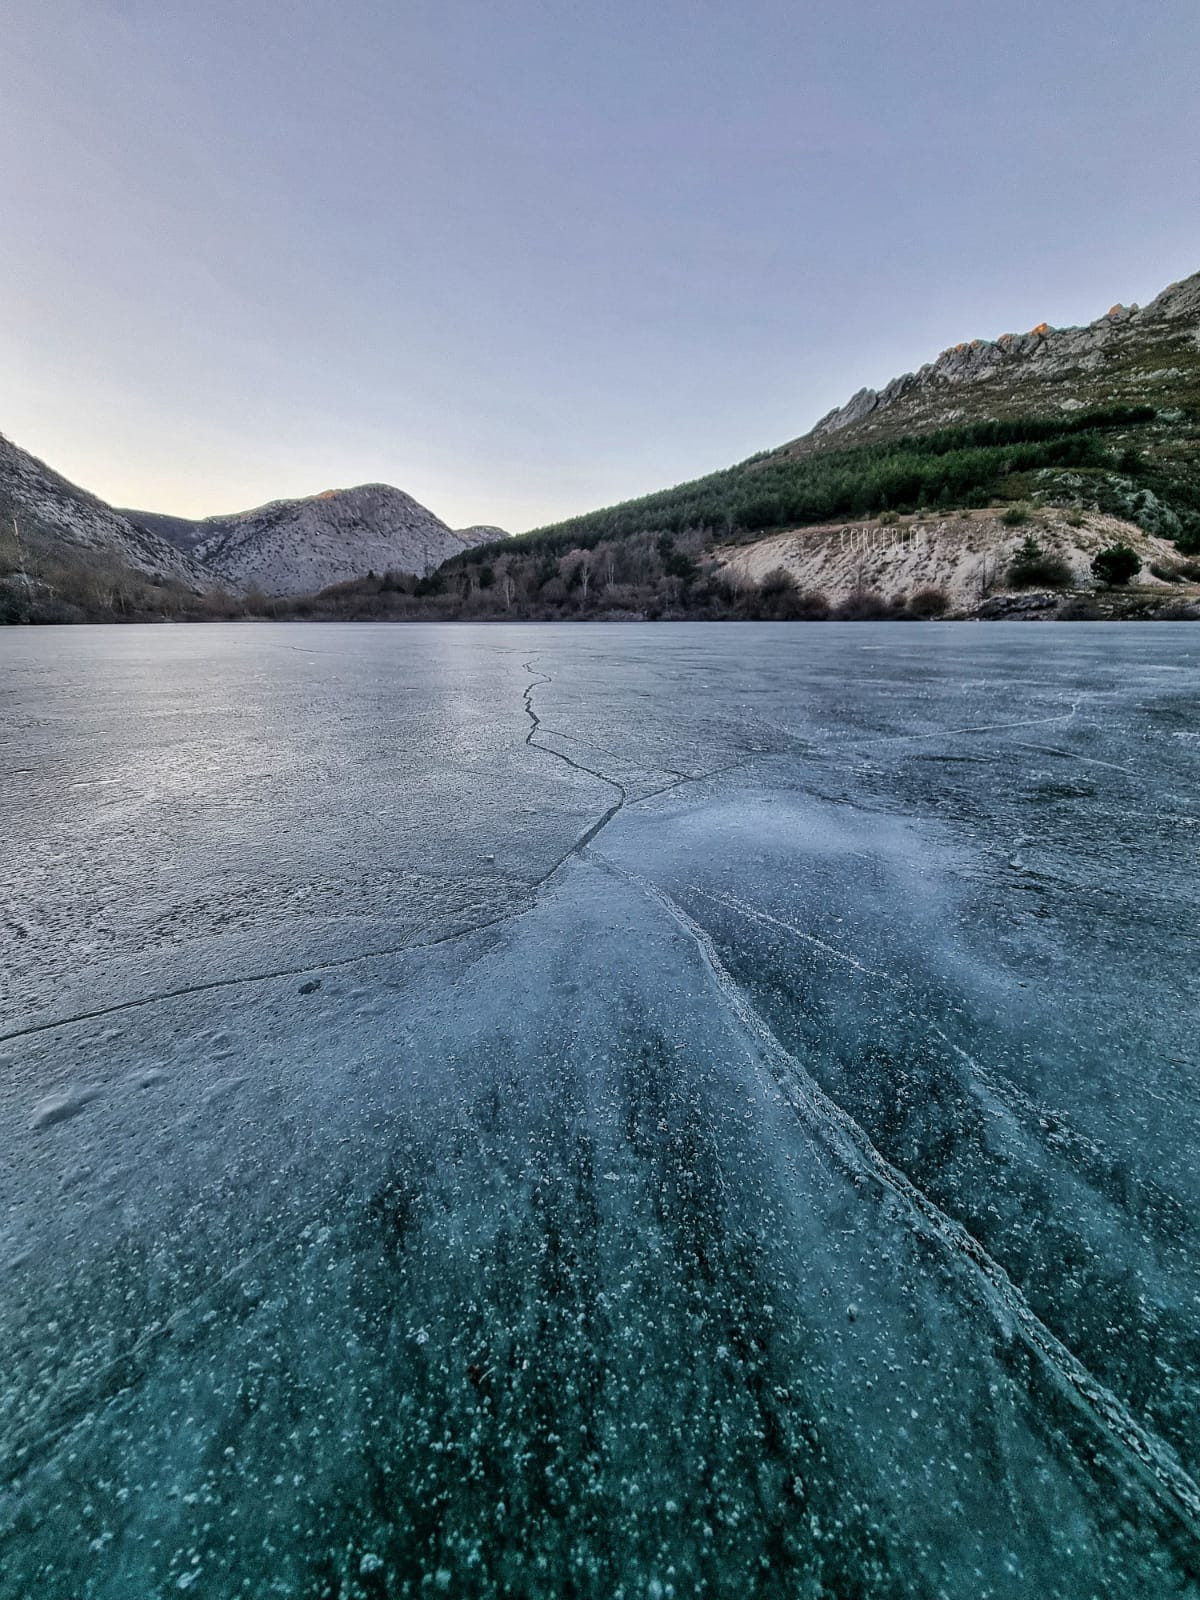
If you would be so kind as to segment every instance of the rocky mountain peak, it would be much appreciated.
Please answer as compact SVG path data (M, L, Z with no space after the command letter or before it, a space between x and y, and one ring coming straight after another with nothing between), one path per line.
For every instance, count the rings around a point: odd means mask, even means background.
M234 589L257 589L272 595L307 593L374 572L396 571L421 576L469 547L506 536L501 529L483 527L454 531L408 493L387 483L373 482L342 488L328 488L309 496L272 501L248 511L194 521L155 513L125 512L132 521L194 556Z
M372 572L396 571L423 575L482 539L457 533L405 491L383 483L368 483L347 488L329 489L304 498L277 500L243 513L208 518L175 535L186 540L198 560L241 589L257 588L268 594L307 593Z
M892 380L881 391L866 387L823 417L795 448L825 444L833 434L853 432L852 442L862 442L880 426L909 420L921 427L960 420L964 403L950 400L947 391L982 384L995 414L1003 414L1004 387L1074 380L1082 394L1060 396L1056 403L1085 405L1113 398L1143 398L1157 375L1169 375L1172 340L1194 347L1200 340L1200 273L1167 287L1148 307L1118 304L1087 326L1056 328L1043 320L1025 334L1003 334L994 340L976 339L946 348L934 361Z

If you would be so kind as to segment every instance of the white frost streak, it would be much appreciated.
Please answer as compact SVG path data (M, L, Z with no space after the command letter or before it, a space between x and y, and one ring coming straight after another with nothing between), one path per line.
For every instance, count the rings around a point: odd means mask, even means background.
M851 967L862 974L886 979L886 975L864 966L854 957L821 939L798 928L793 924L749 905L728 894L714 895L693 885L692 892L749 918L778 927L793 936L815 946L833 958Z
M659 906L695 942L725 1003L763 1050L779 1084L810 1132L819 1137L843 1164L880 1182L910 1210L916 1227L972 1270L1000 1325L1016 1327L1025 1343L1096 1426L1138 1465L1161 1501L1184 1519L1193 1533L1200 1531L1200 1490L1165 1443L1146 1431L1123 1405L1034 1314L1019 1289L969 1232L945 1213L877 1150L864 1130L828 1097L749 1004L721 960L708 933L656 886L609 861L607 865Z

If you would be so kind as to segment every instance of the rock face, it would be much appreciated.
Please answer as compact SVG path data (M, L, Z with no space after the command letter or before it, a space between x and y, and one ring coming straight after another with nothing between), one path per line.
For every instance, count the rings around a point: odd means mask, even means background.
M896 377L881 390L864 389L820 420L811 432L784 450L795 454L822 447L859 444L904 432L988 416L1002 416L1014 410L1070 410L1109 401L1154 401L1158 391L1169 392L1195 365L1200 346L1200 273L1168 287L1147 307L1116 305L1088 326L1056 329L1042 322L1030 332L955 345L915 372Z
M891 601L907 599L925 588L941 590L953 615L1017 615L1050 608L1029 591L1012 592L1005 578L1019 545L1031 532L1047 552L1061 558L1070 574L1060 598L1096 587L1090 561L1098 551L1119 542L1131 545L1144 562L1136 584L1163 600L1193 598L1196 586L1160 580L1150 568L1172 571L1181 559L1175 546L1120 518L1093 511L1083 515L1048 506L1039 515L1037 526L1015 528L1004 523L1001 510L944 512L913 516L892 527L874 521L806 527L715 551L730 577L745 582L757 582L782 567L803 591L822 593L831 604L841 604L860 591Z
M306 594L368 573L393 571L423 575L469 547L503 535L500 530L482 527L456 532L407 494L386 484L370 484L293 500L280 500L244 513L208 518L198 522L137 512L128 514L145 530L159 532L234 587L274 595Z
M107 558L150 577L173 580L199 592L214 587L214 577L189 556L150 529L135 525L128 517L73 484L28 453L0 435L0 514L7 534L15 517L20 538Z

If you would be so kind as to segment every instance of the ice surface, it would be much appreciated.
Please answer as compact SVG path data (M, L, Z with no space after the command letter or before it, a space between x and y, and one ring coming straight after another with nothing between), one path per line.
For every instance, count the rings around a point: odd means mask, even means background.
M1200 1574L1200 1266L1196 1025L1200 637L1186 626L352 626L8 630L0 636L0 960L0 1596L272 1596L1163 1596L1195 1594Z

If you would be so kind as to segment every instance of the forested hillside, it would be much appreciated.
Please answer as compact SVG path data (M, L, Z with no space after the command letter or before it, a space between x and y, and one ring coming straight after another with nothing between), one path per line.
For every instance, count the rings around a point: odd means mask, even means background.
M1200 548L1200 476L1181 469L1179 458L1180 414L1164 417L1152 407L1121 405L1058 417L1027 417L979 422L849 449L830 448L811 455L764 454L692 482L565 521L498 544L481 545L453 564L486 562L502 550L555 551L643 534L701 532L721 541L781 528L867 517L882 511L912 512L933 508L981 507L1003 500L1037 499L1124 514L1148 531L1176 538L1183 548Z

